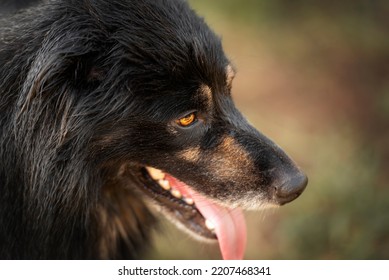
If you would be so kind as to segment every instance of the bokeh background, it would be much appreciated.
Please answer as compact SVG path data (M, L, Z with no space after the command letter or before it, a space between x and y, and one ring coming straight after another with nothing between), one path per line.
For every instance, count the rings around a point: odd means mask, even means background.
M257 128L274 140L305 170L309 177L309 185L301 197L292 203L274 210L247 213L248 237L247 259L389 259L389 11L389 0L332 0L320 1L298 0L191 0L192 6L222 38L225 50L239 71L233 86L233 95L238 107ZM155 235L156 248L148 257L152 259L220 259L218 247L197 242L166 222Z

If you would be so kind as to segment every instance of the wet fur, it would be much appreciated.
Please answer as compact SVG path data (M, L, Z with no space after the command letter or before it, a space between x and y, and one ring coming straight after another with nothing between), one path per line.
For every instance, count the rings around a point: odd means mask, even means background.
M279 148L249 125L234 106L230 96L231 66L224 53L219 39L193 11L182 0L141 0L135 1L69 0L65 1L53 1L48 5L39 5L0 22L0 255L3 259L74 259L141 258L148 243L155 219L139 194L141 167L148 165L165 170L196 188L214 200L227 204L255 208L264 201L273 201L273 186L283 184L285 170L296 168ZM199 122L192 129L183 129L176 126L174 120L195 109L199 115Z

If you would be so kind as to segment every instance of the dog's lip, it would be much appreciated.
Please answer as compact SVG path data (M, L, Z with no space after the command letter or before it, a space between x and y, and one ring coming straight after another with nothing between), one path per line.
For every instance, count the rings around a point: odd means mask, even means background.
M146 172L145 176L152 180L159 190L154 190L154 199L162 203L165 209L168 208L181 223L199 235L204 236L204 230L208 236L210 232L213 239L217 238L222 255L224 259L242 259L245 251L247 237L246 232L246 226L243 211L239 208L234 208L226 207L215 201L210 200L203 195L196 191L190 186L169 174L157 169L150 167L145 167L143 172ZM188 197L191 203L188 204ZM188 206L190 212L188 215Z
M156 203L171 215L179 222L192 232L207 240L217 240L217 237L213 230L211 230L211 226L193 203L191 203L190 198L180 195L174 195L175 189L162 188L155 179L154 180L145 166L141 170L144 180L144 184L142 189L146 194L149 197Z

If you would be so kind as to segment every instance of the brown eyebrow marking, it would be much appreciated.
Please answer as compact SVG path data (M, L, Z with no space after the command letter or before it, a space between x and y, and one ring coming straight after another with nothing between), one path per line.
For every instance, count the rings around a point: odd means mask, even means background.
M228 88L231 89L232 85L232 82L235 76L236 72L234 68L229 64L229 66L228 64L225 70L226 72L226 83Z
M206 102L208 109L212 108L213 100L212 92L211 88L207 85L206 84L202 84L200 87L200 92L206 101Z

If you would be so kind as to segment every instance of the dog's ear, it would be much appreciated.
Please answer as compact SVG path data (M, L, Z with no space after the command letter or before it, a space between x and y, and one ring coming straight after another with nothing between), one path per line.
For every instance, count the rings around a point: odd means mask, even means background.
M99 59L99 53L95 52L90 53L81 55L70 58L70 59L65 66L64 64L65 70L63 74L68 79L67 81L82 89L86 87L92 89L100 84L101 81L103 81L106 75L106 72L103 66L101 66Z
M52 97L50 95L54 94L58 96L62 94L77 91L93 91L100 83L104 79L106 71L100 66L98 61L99 53L94 50L89 52L78 50L50 49L52 50L44 50L37 56L31 64L30 69L24 83L19 101L20 108L23 110L36 98Z

